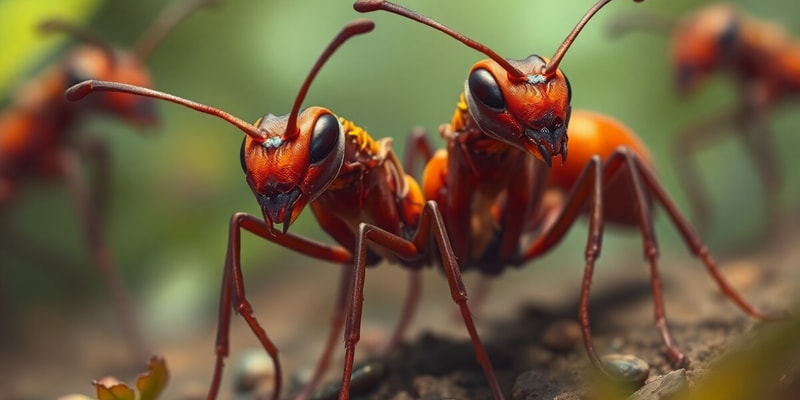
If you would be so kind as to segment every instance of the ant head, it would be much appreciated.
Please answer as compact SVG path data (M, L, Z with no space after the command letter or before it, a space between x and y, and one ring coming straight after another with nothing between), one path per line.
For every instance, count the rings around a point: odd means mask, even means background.
M121 82L142 87L151 87L151 79L148 71L138 58L127 52L99 48L95 46L83 46L74 50L66 60L65 69L67 87L86 80L97 80ZM137 127L142 128L154 126L157 122L158 116L152 99L116 92L102 92L83 105L119 118Z
M271 224L282 223L284 233L308 203L322 194L338 174L343 164L345 136L343 127L335 115L325 108L311 107L300 112L300 107L313 80L323 65L340 45L355 35L370 32L374 27L374 22L367 20L357 20L346 25L327 47L313 67L302 86L288 115L279 117L268 114L256 123L259 131L264 133L264 140L245 138L241 152L242 167L247 176L247 181L256 196L265 218Z
M489 57L473 66L465 85L465 95L471 116L485 134L525 150L551 166L553 156L560 155L565 160L567 152L567 130L571 109L571 90L568 80L558 68L560 61L582 28L595 13L612 0L600 0L590 9L567 37L550 60L534 55L522 60L506 60L487 47L431 19L396 4L383 0L357 0L353 7L360 12L368 12L382 10L394 13L429 26L446 34Z
M118 82L144 87L151 87L150 75L144 63L153 51L176 25L195 10L209 4L212 0L176 0L158 16L150 27L144 31L133 50L127 51L111 47L108 43L88 32L66 21L58 19L44 20L38 28L45 33L59 32L85 43L70 53L65 62L65 88L86 80L98 80ZM122 119L138 127L149 127L155 125L158 120L152 99L115 92L106 92L94 97L87 105L93 109L101 111Z
M315 76L336 49L351 37L371 31L375 26L370 20L356 20L346 25L321 55L307 77L295 100L292 110L288 115L278 117L268 114L254 124L250 124L224 111L172 95L141 87L113 82L99 81L85 81L68 89L65 94L68 100L77 101L96 91L126 93L169 101L225 120L238 128L246 134L240 153L241 165L246 176L246 180L258 201L266 222L271 226L282 223L284 234L307 204L317 198L330 184L337 175L343 164L344 154L344 129L339 121L328 109L312 107L300 112L300 107Z
M273 223L283 223L284 232L299 215L308 203L320 195L336 177L343 164L345 139L344 130L337 117L328 110L320 107L311 107L302 111L296 119L296 136L285 135L288 122L288 116L277 117L270 114L262 118L256 123L258 130L266 133L266 140L260 141L248 136L244 139L241 149L241 164L247 180L267 220Z
M672 53L676 84L681 94L687 94L700 85L708 75L727 61L734 55L739 39L741 18L734 6L730 4L719 3L713 4L682 20L677 25L672 42Z
M547 61L539 56L533 55L523 60L507 60L510 64L523 73L528 79L518 79L493 60L489 59L478 62L473 67L465 84L465 96L470 113L481 130L489 136L524 149L549 165L553 156L560 154L565 159L567 143L567 125L570 115L571 88L565 75L557 68L550 77L540 73L547 67Z

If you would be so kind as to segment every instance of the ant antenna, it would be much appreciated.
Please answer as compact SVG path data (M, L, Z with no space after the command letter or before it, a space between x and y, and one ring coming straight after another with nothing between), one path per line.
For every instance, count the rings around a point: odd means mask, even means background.
M48 34L58 32L68 35L72 38L98 48L108 54L111 60L115 60L114 51L108 43L92 33L77 26L65 20L59 18L45 19L38 25L38 29L42 32Z
M349 39L356 35L371 32L374 28L374 22L366 19L358 19L347 24L332 41L321 55L306 78L296 98L290 113L289 119L287 123L284 139L292 138L298 134L296 124L300 107L306 96L311 83L316 76L323 65L338 48Z
M565 54L587 22L603 7L613 0L598 0L598 2L588 10L578 23L568 35L556 51L553 56L547 64L541 74L546 78L554 75L559 65ZM635 2L642 2L645 0L632 0Z
M173 95L150 89L122 83L96 80L88 80L75 85L66 90L65 97L70 101L77 101L83 99L91 93L97 91L119 92L153 98L171 102L220 118L235 126L258 142L264 142L266 135L251 124L222 110ZM353 36L369 32L374 28L374 24L371 20L361 19L348 23L329 45L317 61L305 81L297 96L287 124L286 137L291 137L297 134L296 122L300 106L307 93L313 79L324 64L330 57L336 49Z
M172 29L193 12L201 7L210 6L217 6L220 0L185 0L183 1L173 1L168 8L164 9L154 21L142 34L140 38L135 45L133 53L138 59L143 61L147 59Z
M66 90L65 97L70 101L77 101L84 98L93 92L98 91L120 92L163 100L184 106L200 112L215 116L224 120L235 126L258 142L262 142L267 138L265 134L252 125L241 119L219 109L189 100L173 95L138 86L114 82L94 80L89 80L77 84Z
M486 46L452 29L445 26L438 22L397 4L383 0L359 0L354 3L354 9L359 12L365 13L380 10L387 11L405 17L436 29L450 36L464 44L484 54L503 67L509 74L513 78L520 80L528 80L527 76L517 68L513 66L505 59Z

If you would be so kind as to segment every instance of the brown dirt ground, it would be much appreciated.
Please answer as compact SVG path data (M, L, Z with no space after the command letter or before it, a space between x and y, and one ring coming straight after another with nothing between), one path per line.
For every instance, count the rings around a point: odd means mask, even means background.
M476 314L480 330L507 399L557 399L600 398L590 380L588 362L580 343L562 352L549 349L539 337L553 322L577 318L577 289L582 271L556 274L527 271L509 271L494 284L489 300ZM21 323L22 336L5 342L0 359L0 399L46 399L69 393L91 394L90 380L110 373L128 381L145 366L145 360L132 364L106 311L52 314L32 311ZM456 314L441 273L430 271L425 274L425 290L420 311L411 330L410 340L401 346L386 364L387 371L357 399L490 399L487 384ZM701 264L692 259L662 255L664 287L669 324L680 348L688 355L691 363L687 375L693 388L702 386L703 377L716 368L712 362L731 349L752 341L764 325L746 316L716 290ZM652 305L645 265L608 267L613 261L602 259L593 288L591 311L595 346L600 354L613 353L633 354L651 364L650 378L672 371L652 321ZM288 387L311 368L322 343L337 273L329 267L314 280L296 275L249 291L258 316L280 348ZM759 307L772 310L792 307L792 299L798 299L800 235L792 234L743 258L722 263L726 277ZM165 356L172 375L165 399L189 399L204 391L212 369L214 331L213 320L182 335L155 339L155 352ZM358 355L367 353L385 339L403 293L403 272L383 266L385 272L368 274L364 329ZM252 398L233 395L232 382L243 357L258 346L240 319L235 317L232 338L233 346L221 398ZM774 379L795 382L800 374L796 363L794 367L782 365ZM328 379L335 380L342 361L338 358ZM796 340L786 348L796 350ZM765 324L780 327L787 323Z

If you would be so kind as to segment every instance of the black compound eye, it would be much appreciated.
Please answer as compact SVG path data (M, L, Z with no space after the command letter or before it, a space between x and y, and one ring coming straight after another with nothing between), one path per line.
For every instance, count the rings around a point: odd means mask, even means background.
M321 162L331 153L338 143L340 134L340 125L338 120L332 114L325 114L316 119L311 141L310 158L309 160L311 164L315 164Z
M472 95L479 100L486 106L495 111L503 111L506 106L505 100L497 82L489 71L481 68L476 70L471 73L468 79L468 86Z
M240 156L240 160L242 169L245 174L247 174L247 168L245 160L245 152L246 138L245 136L241 145Z

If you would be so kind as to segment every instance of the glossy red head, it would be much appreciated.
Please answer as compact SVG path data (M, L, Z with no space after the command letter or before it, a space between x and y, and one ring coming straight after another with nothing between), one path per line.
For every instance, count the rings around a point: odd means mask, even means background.
M567 130L571 109L571 89L567 78L557 67L569 47L583 27L596 12L612 0L599 0L584 16L568 36L550 60L534 55L522 60L506 60L487 47L439 23L399 5L383 0L358 0L353 7L360 12L368 12L382 10L394 13L437 29L470 47L483 53L491 58L478 62L472 69L465 84L465 95L471 116L484 133L494 138L525 150L551 166L553 157L560 155L564 161L567 153Z
M321 55L307 77L296 98L291 112L284 116L266 115L252 125L224 111L168 94L140 87L112 82L94 81L83 82L67 90L66 98L73 101L79 100L96 91L134 94L169 101L224 119L247 134L241 147L240 160L246 179L258 202L266 221L271 227L275 224L282 224L285 233L308 203L317 198L330 184L338 174L343 164L345 139L343 127L335 115L325 108L313 107L300 111L300 107L312 81L322 66L338 47L351 37L371 31L375 27L371 20L358 20L347 24Z
M465 96L470 113L477 124L486 135L524 149L549 165L553 156L560 155L565 159L567 150L567 127L571 110L571 90L567 77L557 68L550 78L540 73L546 68L546 60L535 54L523 60L508 60L509 63L525 75L526 79L520 79L508 73L502 66L490 59L481 61L474 65L465 84Z
M272 223L283 223L284 232L296 219L308 203L320 195L337 176L343 164L345 138L343 128L335 115L325 108L311 107L303 111L297 118L297 134L293 136L285 135L289 116L278 117L270 114L257 121L258 130L266 134L265 140L261 141L248 136L243 142L241 152L241 162L248 183L257 199L266 219Z
M739 38L741 17L733 5L720 3L708 6L678 22L672 42L672 50L673 65L677 87L682 94L689 93L703 82L705 78L733 55Z

